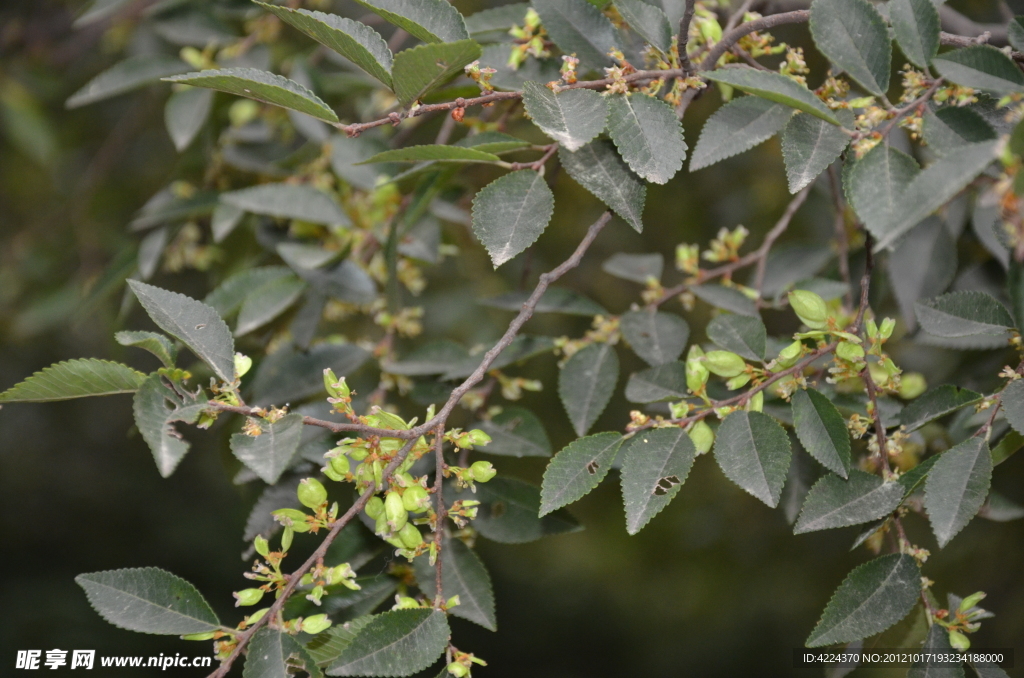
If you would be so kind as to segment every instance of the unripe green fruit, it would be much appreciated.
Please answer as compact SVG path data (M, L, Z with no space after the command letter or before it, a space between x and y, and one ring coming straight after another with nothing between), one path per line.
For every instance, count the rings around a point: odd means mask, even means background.
M869 374L871 379L876 386L883 387L889 382L889 375L885 369L884 366L876 362L870 362L868 365Z
M472 479L477 482L483 483L487 482L496 476L496 471L491 463L486 461L477 461L472 464L469 470Z
M375 520L380 516L384 514L384 502L380 497L375 495L369 499L365 506L364 510L367 516Z
M236 377L240 378L248 372L252 366L253 362L251 358L240 353L236 353L234 356L234 365Z
M320 633L330 627L332 623L326 614L317 614L304 619L301 626L301 630L305 633L313 635Z
M711 450L715 436L713 430L705 421L701 420L696 423L689 431L689 435L696 449L698 455L704 454Z
M429 494L422 486L416 484L407 488L402 496L404 508L408 511L418 513L424 511L430 505Z
M354 461L359 462L365 460L369 453L368 450L361 448L353 448L348 452L348 456Z
M391 491L387 493L384 503L386 520L388 525L393 532L398 532L407 523L408 515L401 497L397 492Z
M697 392L706 384L710 374L702 359L705 355L698 345L693 344L689 351L687 360L685 365L687 386L692 392Z
M328 463L332 471L335 473L343 476L349 473L351 468L351 464L347 456L340 454L330 458Z
M804 347L801 341L796 340L781 350L776 361L777 366L784 368L792 367L797 361L803 353Z
M460 663L452 663L447 666L448 673L455 678L464 678L469 675L470 669Z
M268 555L269 551L269 544L266 538L258 535L254 540L254 547L256 552L260 555L264 557Z
M327 499L327 492L321 482L314 478L307 478L300 481L297 491L297 496L300 502L305 506L312 509L318 509Z
M971 643L967 636L958 631L950 630L948 633L948 638L951 646L955 649L961 651L965 651L970 648Z
M727 351L716 350L718 351L711 351L706 354L704 363L709 371L719 376L728 378L737 376L745 372L746 366L745 361L737 354Z
M399 540L403 543L405 548L414 549L424 542L422 535L417 527L411 523L406 523L397 534Z
M815 293L805 290L795 290L789 293L789 303L800 320L811 329L820 330L826 328L828 314L827 307L823 299Z
M966 612L977 605L986 597L985 593L979 591L964 598L961 602L958 608L960 612Z
M878 332L879 336L882 340L886 340L890 338L895 328L895 320L891 318L885 318L879 327Z
M308 532L309 526L306 522L306 514L297 509L284 508L273 511L272 514L283 526L289 528L295 532Z
M406 596L397 596L396 605L396 609L415 609L420 607L419 603L413 598Z
M375 534L382 536L390 535L392 531L389 526L385 514L381 513L375 520Z
M394 483L401 487L407 488L417 484L414 478L406 472L398 472L393 475Z
M759 391L751 397L747 403L746 407L746 411L761 412L763 409L764 394L763 391Z
M864 359L865 353L862 347L852 342L842 341L837 345L836 354L839 358L848 362L857 362Z
M493 440L487 433L479 429L474 429L469 431L467 435L469 444L473 446L485 446Z
M751 377L749 373L744 373L730 379L726 383L726 385L729 390L736 390L741 388L750 382Z
M922 374L914 372L902 374L899 391L899 397L906 399L913 399L923 394L927 389L927 382Z
M262 599L264 592L263 590L256 588L251 588L233 593L236 600L235 607L244 606L249 606L257 604Z

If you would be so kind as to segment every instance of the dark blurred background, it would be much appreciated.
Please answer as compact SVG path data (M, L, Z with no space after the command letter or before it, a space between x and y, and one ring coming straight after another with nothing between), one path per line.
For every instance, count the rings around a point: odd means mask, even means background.
M801 646L839 581L869 554L850 550L857 528L794 537L782 511L769 509L727 481L709 456L699 459L676 501L637 536L627 537L616 475L571 509L587 529L521 546L477 542L494 579L500 631L496 634L454 619L455 643L491 663L479 676L820 676L820 669L792 669L791 649ZM49 0L4 0L0 5L0 390L63 358L102 357L153 370L155 363L112 342L117 329L149 327L137 309L120 315L121 287L114 272L131 266L139 241L125 226L145 201L170 180L203 165L200 154L177 155L163 127L162 107L169 90L159 85L71 112L62 103L88 79L117 60L118 39L103 23L75 31L71 24L84 3ZM72 578L82 572L141 566L159 566L194 582L228 624L239 618L230 593L243 587L242 526L259 490L230 482L237 465L227 450L224 428L189 435L194 448L171 478L161 479L142 439L132 433L131 398L117 396L49 404L9 405L0 409L0 619L0 675L12 675L17 649L95 649L99 655L207 654L210 645L119 630L97 616ZM721 226L747 225L755 244L789 201L777 140L745 154L649 191L643 237L618 222L606 231L567 283L618 314L638 299L639 288L601 273L600 263L614 252L661 252L670 264L677 242L707 242ZM1012 647L1024 637L1024 521L997 523L977 519L941 553L922 518L912 516L907 528L933 554L924 570L940 595L987 590L986 606L997 614L972 639L976 647ZM430 271L427 334L474 340L496 336L511 316L473 305L473 298L515 288L524 264L519 260L495 274L468 232L448 230L445 237L471 251ZM564 176L558 178L555 220L533 251L530 276L564 259L601 207ZM528 394L524 403L542 413L555 450L572 438L554 390L555 359L542 357L521 372L550 384L543 393ZM827 192L815 191L786 238L794 242L826 242L832 225ZM1009 498L1024 504L1024 455L1017 455L995 473L994 486ZM205 273L158 273L154 284L202 296L208 288ZM714 94L697 101L686 121L688 145L720 100ZM586 324L542 315L529 331L546 334L583 333ZM618 396L594 430L622 429L630 406ZM538 482L545 462L501 459L499 468ZM941 352L924 365L934 375L949 371L958 354ZM804 28L777 31L780 39L801 43ZM112 676L157 675L155 670L110 669ZM698 306L690 326L703 327L708 308ZM623 353L623 374L642 366ZM166 675L201 675L203 671L170 668ZM899 672L859 669L856 675L894 675ZM468 12L488 3L455 3Z

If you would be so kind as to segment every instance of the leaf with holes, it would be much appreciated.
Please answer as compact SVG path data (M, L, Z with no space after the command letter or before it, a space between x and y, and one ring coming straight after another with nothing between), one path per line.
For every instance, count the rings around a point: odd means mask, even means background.
M120 345L141 348L151 353L159 359L165 367L174 367L177 355L177 348L166 336L159 333L142 331L121 331L114 334L115 339ZM2 395L0 395L0 401L2 401Z
M545 86L534 82L526 82L523 87L523 104L528 114L535 124L548 136L570 151L575 151L579 149L603 131L608 117L608 107L605 98L593 90L583 89L568 90L556 94Z
M549 464L544 474L541 492L540 516L544 516L560 508L577 501L597 487L606 476L623 442L623 437L619 433L607 432L589 436L575 440L556 454Z
M298 111L329 123L339 123L336 113L311 91L288 78L265 71L251 68L230 68L218 70L207 70L170 77L163 80L217 90Z
M216 615L196 588L189 582L159 568L145 567L81 574L74 578L76 583L83 588L93 608L106 620L117 627L143 633L172 635L200 633L217 630L220 625Z
M624 314L620 320L620 329L623 336L635 353L651 365L655 366L674 361L681 355L686 346L690 330L685 320L677 315L655 311L638 310Z
M850 142L850 137L843 129L830 124L820 119L801 113L793 116L787 124L782 136L782 148L790 193L795 194L811 183L822 172L838 158ZM836 116L848 119L852 128L852 115L845 111L837 111Z
M944 452L930 470L925 481L925 494L924 505L940 548L945 546L978 512L984 503L990 488L993 464L991 453L985 440L980 437L973 437Z
M778 504L788 472L792 453L788 435L772 417L759 412L736 411L727 416L717 432L714 447L715 458L726 476L750 494L773 508Z
M284 219L295 219L323 225L349 225L349 219L336 200L325 192L311 186L280 183L272 183L259 185L222 194L220 199L224 203L254 214L259 214Z
M445 537L441 551L442 575L442 591L445 599L457 595L460 601L458 606L451 608L450 613L454 616L469 620L491 631L497 631L494 594L488 571L476 552L468 547L462 540ZM436 596L436 568L429 564L429 558L416 558L413 562L418 586L431 601Z
M885 144L878 144L853 165L844 175L845 191L857 214L869 231L877 235L883 233L888 224L893 221L897 212L902 209L901 199L911 182L920 172L918 164L912 157Z
M947 52L933 59L933 66L944 78L956 84L1001 95L1024 92L1024 75L1009 56L991 45L979 44Z
M872 4L865 0L813 0L810 11L810 31L818 50L871 93L881 96L888 90L891 66L891 40L886 22Z
M481 57L481 47L473 40L466 39L455 42L428 44L420 45L403 51L395 55L392 73L395 94L402 106L409 106L429 92L461 73L466 65Z
M667 506L675 496L688 475L696 456L696 450L688 433L681 428L654 429L638 432L626 445L623 451L622 480L622 490L625 508L627 532L632 535L638 533L650 520Z
M300 668L311 678L321 678L323 673L308 652L293 636L276 629L264 626L255 633L248 646L243 674L243 678L290 678L295 675L296 668Z
M230 441L232 454L270 485L275 484L294 456L301 440L303 425L303 416L292 412L272 424L263 420L256 420L260 429L259 435L253 436L242 433L232 435Z
M140 433L152 451L158 470L163 477L169 477L191 447L174 428L174 422L195 423L205 406L205 401L188 401L165 383L159 374L153 373L142 383L133 400L133 410L135 423Z
M714 81L729 85L737 89L809 114L820 118L834 125L841 125L833 112L824 105L810 90L791 79L774 72L757 70L751 67L742 66L703 73L704 76Z
M844 527L868 522L882 518L893 512L901 503L905 494L903 485L895 481L885 482L878 476L853 469L847 481L834 474L827 474L812 487L803 505L799 519L794 528L794 534L801 534L814 531Z
M424 162L499 162L501 158L491 153L482 151L475 148L468 148L450 145L419 145L386 151L375 155L355 165L395 162L409 162L413 163Z
M677 401L687 397L688 393L684 363L677 361L666 363L631 375L626 385L625 396L628 401L638 403L647 403L665 401Z
M596 140L574 152L570 152L563 148L559 150L559 158L562 165L573 179L614 211L639 233L643 230L642 215L646 197L646 185L634 176L619 156L610 142L602 140Z
M420 608L394 610L377 615L359 631L355 638L328 667L326 673L332 676L375 676L394 677L409 676L430 666L444 651L448 643L450 632L445 613L438 610Z
M580 73L612 64L608 53L618 42L616 31L610 20L596 7L585 0L534 0L532 4L553 42L566 54L575 54L581 61Z
M181 341L198 357L204 361L223 381L231 383L234 378L234 342L229 328L213 308L189 297L129 279L128 284L152 320L163 330Z
M663 11L658 7L641 0L615 0L615 6L626 23L646 41L664 54L669 52L674 31Z
M718 109L705 123L691 158L690 167L691 173L748 150L767 140L784 128L793 114L791 107L755 96L735 98Z
M386 20L427 43L451 43L469 38L464 18L447 0L355 0L362 5L373 11Z
M890 18L897 42L904 54L911 63L920 68L926 68L938 52L940 32L940 19L935 5L929 0L891 0L888 7Z
M611 138L623 159L637 175L653 183L666 184L682 167L687 148L681 124L672 108L656 98L635 92L632 96L618 95L609 98L608 130Z
M761 362L765 360L767 352L767 331L763 322L757 317L728 314L715 316L707 325L706 332L709 339L721 348L735 353L749 360Z
M954 385L946 384L929 391L909 403L899 414L899 423L909 432L916 430L929 422L982 400L983 395L965 388L958 388ZM1002 402L1005 410L1006 401Z
M189 65L177 58L164 55L140 55L123 60L98 75L67 99L65 106L70 109L76 108L118 95L158 81L163 77L184 73L190 69Z
M809 388L795 392L792 399L793 418L795 431L801 443L810 454L827 468L845 479L850 471L851 455L851 444L845 420L833 404L824 395L813 389Z
M923 302L914 303L917 317L923 329L931 334L943 337L960 337L1001 334L1005 329L1014 327L1014 322L1005 307L993 297L983 292L965 291L952 292Z
M257 2L262 7L293 27L320 43L345 57L390 88L392 84L391 73L393 56L384 39L374 30L363 23L332 14L302 9L297 9Z
M537 240L547 227L554 209L554 195L545 181L542 173L529 170L519 170L505 175L492 182L479 191L473 201L473 226L475 234L487 250L495 268L514 258Z
M606 343L594 343L575 353L562 367L559 374L558 392L562 402L578 436L584 436L593 425L610 400L616 385L619 373L619 363L614 347Z
M476 451L488 454L519 457L551 457L551 444L542 422L533 412L521 407L511 406L504 409L489 420L478 422L472 426L483 430L491 436L491 442Z
M80 359L61 362L46 368L0 394L0 403L17 402L44 402L64 400L82 397L107 395L136 392L145 380L147 375L119 363L95 359Z
M806 647L817 647L858 640L885 630L902 620L917 603L921 590L919 566L911 556L904 554L890 554L873 560L854 569L837 589L823 613L822 617L806 642Z

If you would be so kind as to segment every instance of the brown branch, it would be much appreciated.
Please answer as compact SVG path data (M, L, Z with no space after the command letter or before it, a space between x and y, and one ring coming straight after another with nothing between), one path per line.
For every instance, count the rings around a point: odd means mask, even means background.
M807 22L810 14L809 10L796 10L788 12L766 16L740 25L724 34L721 40L712 47L701 63L700 70L704 71L712 69L721 57L736 43L743 37L753 32L772 28L781 25Z
M694 70L691 61L687 52L689 37L689 30L695 10L695 0L686 0L684 13L680 20L678 34L678 47L679 63L681 64L684 76L688 76L692 74Z
M755 272L754 287L758 294L757 305L761 306L761 296L768 255L775 241L785 232L797 210L802 206L808 196L813 184L809 184L800 191L789 203L781 218L766 236L762 245L759 249L760 254Z
M556 142L544 147L545 151L543 155L538 160L524 163L519 162L511 163L509 169L513 170L530 169L534 171L540 171L551 157L558 151L559 144Z
M447 512L443 497L443 482L445 466L443 454L443 443L444 427L442 423L435 431L434 449L435 455L435 479L434 486L436 502L436 520L434 536L434 541L436 545L435 574L435 593L434 608L439 610L444 603L442 575L443 574L444 522Z

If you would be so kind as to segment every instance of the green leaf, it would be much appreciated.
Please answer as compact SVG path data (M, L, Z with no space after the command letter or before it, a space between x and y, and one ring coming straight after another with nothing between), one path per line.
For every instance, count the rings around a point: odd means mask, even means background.
M315 636L306 646L307 651L317 664L322 666L328 664L338 657L355 639L360 631L368 625L375 617L368 615L358 617L343 624L335 624L323 632Z
M889 15L897 41L904 54L911 63L920 68L926 68L937 53L939 45L940 23L939 15L935 5L929 0L892 0L889 5Z
M319 678L324 675L306 649L299 644L294 637L279 630L264 626L258 630L249 643L243 674L243 678L292 678L299 667L311 678Z
M928 660L928 654L922 654L920 660L913 662L907 674L907 678L964 678L965 674L962 662L953 663L943 662L932 662ZM922 652L940 654L944 656L950 656L955 652L949 642L948 630L939 624L933 623L923 644Z
M990 492L986 502L977 515L993 522L1007 522L1024 518L1024 508L1002 495L993 490ZM993 449L993 458L995 459L995 452Z
M896 510L904 498L904 486L897 482L884 482L881 477L854 469L850 473L849 479L845 480L834 474L828 474L815 483L808 494L794 529L794 534L801 534L814 531L844 527L868 522L882 518Z
M261 6L279 18L318 42L340 54L389 87L392 85L391 73L393 56L384 39L373 29L363 23L331 14L301 9L297 9L257 2Z
M990 450L982 437L973 437L944 452L935 463L926 478L924 506L941 549L978 513L984 503L990 488L993 464Z
M972 143L993 140L997 135L989 123L978 113L972 109L953 106L947 106L934 111L926 108L923 124L923 135L926 142L938 155L945 155L957 152L962 146Z
M444 651L447 646L450 632L445 613L439 610L425 609L401 609L387 612L374 616L370 622L360 630L356 637L327 668L327 674L334 676L409 676L430 666Z
M176 150L180 152L185 150L193 141L207 119L213 103L213 91L199 88L191 88L172 93L165 106L165 124Z
M718 109L705 123L691 158L690 167L691 173L748 150L767 140L785 127L794 112L790 107L755 96L735 98Z
M886 22L872 4L864 0L814 0L811 5L810 16L810 31L818 50L871 93L881 96L888 90L891 66L891 40Z
M542 173L526 169L515 171L498 178L479 191L473 201L473 229L478 238L487 250L495 268L514 258L537 240L547 227L554 210L554 196L547 184Z
M834 405L824 395L813 389L809 388L795 392L792 399L793 418L795 431L801 443L810 454L827 468L845 479L850 471L851 455L851 444L845 421Z
M562 147L559 151L559 158L562 165L573 179L614 211L639 233L643 230L642 216L646 195L646 185L634 176L619 156L610 142L602 140L596 140L572 153Z
M356 0L362 5L373 11L388 21L427 43L451 43L469 38L464 19L457 9L445 0Z
M498 357L491 366L491 369L501 369L505 367L525 360L531 357L551 351L554 345L553 338L541 336L519 335L512 342ZM484 354L478 354L467 358L463 361L450 365L448 371L442 376L443 380L461 379L470 375L481 364Z
M233 275L225 280L206 296L203 302L217 311L222 317L226 317L238 310L252 290L260 287L269 282L292 275L291 270L285 266L269 266L265 267L248 268Z
M333 197L317 188L304 184L262 184L221 194L220 198L222 202L254 214L262 214L280 219L296 219L326 226L349 225L349 219Z
M792 453L789 438L780 425L770 416L757 412L737 411L727 416L718 430L714 446L714 454L717 462L727 477L750 494L773 508L777 507L788 472Z
M760 318L729 314L715 316L708 324L706 330L708 338L721 348L735 353L749 360L763 362L767 354L767 331Z
M682 167L687 149L681 124L672 108L656 98L638 93L629 96L619 95L609 97L608 131L621 156L635 173L646 180L659 184L666 184ZM645 4L640 0L633 0L639 4Z
M211 217L211 229L215 243L221 243L230 235L239 224L244 216L244 211L232 206L220 202L215 208Z
M255 289L245 300L239 312L235 335L240 336L249 333L271 321L283 313L295 303L308 285L295 276L287 276L269 282Z
M888 248L901 236L954 197L988 167L995 158L997 141L979 143L965 144L955 153L941 158L915 176L902 194L898 194L898 203L890 221L872 231L878 239L876 249Z
M1018 51L1024 51L1024 17L1017 15L1009 23L1007 27L1008 31L1008 39L1013 48Z
M1024 436L1014 429L1006 433L999 442L992 450L993 466L998 465L1005 461L1011 456L1024 447Z
M1008 266L1007 277L1007 290L1010 303L1010 307L1011 313L1015 321L1015 328L1024 328L1024 265L1018 262L1014 261ZM1009 253L1004 248L1003 252Z
M479 11L465 18L466 27L472 37L481 42L494 42L508 39L508 32L513 26L522 25L529 7L528 3L516 3Z
M219 628L219 621L207 602L192 584L159 568L145 567L80 574L74 580L83 588L93 608L106 620L117 627L138 632L165 635L177 635L208 632Z
M648 522L671 502L688 476L696 455L696 449L687 432L680 427L652 429L639 432L624 446L621 483L625 508L627 532L631 535L638 533Z
M838 588L823 613L822 617L806 642L807 647L817 647L858 640L885 630L898 622L907 615L917 602L921 589L919 567L911 556L903 554L890 554L873 560L854 569Z
M475 41L468 39L453 42L426 44L402 51L395 55L392 73L395 94L402 106L409 106L429 92L462 72L464 67L481 56L481 48ZM446 6L455 11L447 2L439 0ZM388 0L408 2L413 0ZM414 0L419 3L425 0Z
M169 477L190 448L190 444L178 434L173 425L174 422L195 423L205 406L205 402L191 402L184 399L173 389L166 385L159 374L154 373L143 382L133 400L133 411L136 425L143 438L151 449L158 469L163 477Z
M608 53L618 42L615 30L611 22L598 8L584 0L534 0L532 3L551 39L565 54L575 54L580 60L580 73L612 64Z
M782 148L786 169L790 194L795 194L811 183L822 172L838 158L850 142L850 137L843 130L820 119L804 114L795 114L788 122L782 136ZM843 116L838 111L836 116Z
M490 577L484 564L475 551L469 548L462 540L445 537L439 558L442 564L442 590L445 600L457 594L460 600L459 605L450 609L450 614L473 622L491 631L497 631L494 595ZM436 597L436 568L429 564L429 559L420 557L413 561L417 582L429 601Z
M128 284L154 323L167 333L183 342L193 353L207 364L226 383L234 380L234 343L229 328L213 308L189 297L129 279Z
M646 403L664 401L677 401L688 396L685 372L685 365L681 362L676 361L667 363L632 374L627 383L625 391L625 397L629 402L640 403Z
M124 93L158 81L163 77L184 73L189 70L190 66L178 58L162 55L140 55L123 60L98 75L67 99L65 106L69 109L76 108Z
M551 457L551 445L542 422L533 412L521 407L512 406L505 408L489 420L477 422L472 428L483 429L491 438L491 443L476 450L486 454L520 457Z
M834 114L810 90L789 78L774 72L757 70L751 67L743 66L724 69L703 73L704 76L714 81L729 85L737 89L810 114L834 125L841 124Z
M610 400L616 385L619 373L619 363L614 347L606 343L594 343L575 353L562 367L559 374L558 392L577 436L584 436L593 425Z
M570 151L575 151L581 148L604 130L608 114L607 100L595 91L587 89L576 89L555 93L543 85L535 82L526 82L523 86L523 103L527 113L536 125L548 136L556 141L564 148Z
M231 453L269 485L276 483L295 455L302 437L302 414L287 414L272 424L262 420L257 420L261 431L260 435L253 437L240 432L231 436Z
M115 340L121 345L141 348L148 351L157 357L165 367L174 367L177 355L177 348L167 337L159 333L140 331L121 331L114 334Z
M478 484L476 495L467 490L456 495L453 499L470 499L480 501L478 516L473 525L483 537L501 543L527 543L550 535L578 531L583 529L567 510L559 509L540 517L541 489L522 480L504 475L499 476L484 484Z
M44 369L0 394L0 403L17 402L44 402L66 400L81 397L107 395L136 392L146 378L144 374L119 363L95 359L79 359L57 363Z
M937 217L929 217L913 228L888 257L889 279L908 330L912 331L918 325L913 305L919 300L942 293L954 279L957 268L957 249L955 240L944 223Z
M981 400L983 395L965 388L958 388L954 385L946 384L930 390L908 404L901 412L899 416L899 423L909 432L916 430L927 423Z
M760 317L753 301L737 289L717 284L692 285L689 290L698 298L715 307L734 313L750 317Z
M1024 434L1024 380L1016 380L1009 383L1002 392L1000 399L1005 417L1008 423L1019 433Z
M534 314L543 313L554 313L592 317L596 315L604 315L608 313L604 307L585 296L567 288L555 287L550 287L541 297L534 310ZM479 305L505 310L518 312L531 294L531 291L513 291L491 298L478 301Z
M925 478L932 467L942 454L929 457L911 469L901 474L897 481L904 487L906 495L908 497Z
M912 157L885 144L879 143L854 164L845 175L845 191L862 223L876 236L881 235L902 208L902 198L908 187L921 170Z
M471 135L457 141L455 145L461 147L470 147L476 150L489 153L498 154L529 148L532 143L501 132L489 131Z
M656 6L640 0L615 0L615 6L619 13L629 26L650 44L665 54L669 52L674 31L663 11Z
M1024 92L1024 76L1011 58L998 49L990 45L974 45L944 53L934 58L933 66L944 78L956 84L1001 95L1018 92Z
M963 337L981 334L1000 334L1007 328L1014 327L1014 322L1005 307L993 297L983 292L969 291L956 291L922 302L915 303L915 308L918 319L923 329L931 334L943 337Z
M557 453L545 470L541 492L540 517L577 501L598 486L608 473L624 440L620 434L612 432L605 432L577 439Z
M631 254L619 252L610 257L602 263L602 270L607 273L616 277L645 285L650 280L660 281L664 265L664 257L660 254L655 253L647 254Z
M384 363L381 369L391 374L410 376L420 376L440 374L448 371L453 363L462 361L469 357L465 348L455 342L443 339L429 342L418 347L405 356L399 361L391 363Z
M311 91L288 78L265 71L251 68L230 68L188 73L164 79L166 81L175 82L222 91L266 103L301 112L328 123L338 123L339 119L334 111Z
M620 329L624 338L637 355L653 366L675 361L682 353L689 337L689 326L683 318L669 313L640 310L624 314L620 320Z
M411 162L415 163L431 161L472 162L499 162L500 158L496 155L476 149L449 145L420 145L391 150L379 153L356 165L393 162Z

